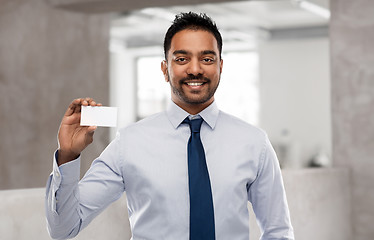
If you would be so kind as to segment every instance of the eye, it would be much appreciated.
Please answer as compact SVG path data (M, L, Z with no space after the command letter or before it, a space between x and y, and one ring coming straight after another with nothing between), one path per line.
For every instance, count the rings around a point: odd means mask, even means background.
M174 60L177 62L178 62L182 63L187 61L188 60L184 57L179 57Z
M207 58L204 58L201 60L205 63L213 63L214 61L214 59L212 58L205 57Z

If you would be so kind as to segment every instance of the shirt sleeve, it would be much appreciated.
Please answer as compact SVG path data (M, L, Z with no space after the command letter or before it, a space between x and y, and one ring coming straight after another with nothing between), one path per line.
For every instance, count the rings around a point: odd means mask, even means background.
M122 168L119 144L120 138L118 134L115 140L111 143L107 147L98 158L94 160L90 168L82 179L79 182L80 172L80 157L70 162L58 166L57 161L57 151L55 152L53 162L53 170L47 181L46 190L45 207L47 222L47 226L50 236L55 239L64 239L74 237L111 203L120 198L124 191L125 187L122 175Z
M262 233L261 240L293 240L294 238L293 229L291 224L289 211L279 163L274 150L266 136L260 158L259 167L256 180L250 185L248 192L248 200L251 202L257 221Z

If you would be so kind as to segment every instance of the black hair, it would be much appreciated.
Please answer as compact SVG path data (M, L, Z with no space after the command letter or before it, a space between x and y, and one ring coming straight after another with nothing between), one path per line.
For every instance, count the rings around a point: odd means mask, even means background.
M171 45L171 41L174 35L179 32L186 29L197 30L202 30L207 31L213 34L216 40L219 51L220 58L221 58L222 46L222 38L220 33L214 21L208 16L204 13L199 14L192 12L186 13L181 13L176 16L172 24L167 31L165 35L164 42L164 51L165 59L167 59L167 53L170 49Z

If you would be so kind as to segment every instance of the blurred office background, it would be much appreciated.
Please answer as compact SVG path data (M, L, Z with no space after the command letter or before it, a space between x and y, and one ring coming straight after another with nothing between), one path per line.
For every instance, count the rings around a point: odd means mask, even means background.
M367 0L280 0L266 1L178 0L130 1L108 0L0 0L0 191L0 201L11 202L13 198L8 197L17 191L18 199L26 200L33 188L39 195L52 168L52 155L57 147L57 132L61 118L72 99L89 96L104 104L119 107L119 127L123 127L148 115L164 110L170 100L170 90L160 71L160 63L163 58L162 44L164 33L177 13L188 11L205 12L215 20L224 38L223 52L224 66L221 83L216 95L216 101L221 109L263 129L268 133L278 155L281 164L297 239L344 239L365 240L374 239L372 224L374 217L374 107L374 31L374 2ZM82 174L87 170L92 160L97 157L114 136L117 129L99 128L95 134L95 142L83 153ZM18 228L15 210L0 217L0 231ZM13 208L4 203L1 212ZM9 239L20 239L16 233Z
M119 123L124 126L133 121L165 109L170 99L170 89L160 70L160 63L163 58L163 35L176 14L187 11L205 12L215 20L221 31L224 39L223 55L224 65L221 82L216 95L217 104L223 110L266 130L277 150L281 162L284 167L298 168L308 166L315 156L324 155L326 159L331 157L330 77L329 46L328 28L329 20L328 11L328 1L322 1L325 5L320 8L321 13L315 13L301 7L297 1L253 1L231 2L160 8L145 8L120 15L112 22L111 35L111 103L122 109ZM331 164L327 159L326 165Z

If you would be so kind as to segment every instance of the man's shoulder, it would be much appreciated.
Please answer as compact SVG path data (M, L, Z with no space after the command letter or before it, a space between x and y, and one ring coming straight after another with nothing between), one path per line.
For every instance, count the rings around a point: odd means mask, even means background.
M167 120L166 112L161 112L154 114L144 118L125 127L120 129L120 133L137 131L143 129L149 129L162 127L162 125L164 125L168 123L168 118Z
M266 138L267 136L266 132L262 129L247 122L235 116L222 111L220 111L220 116L219 118L225 129L229 129L232 131L241 133L247 135L255 136L263 138Z

